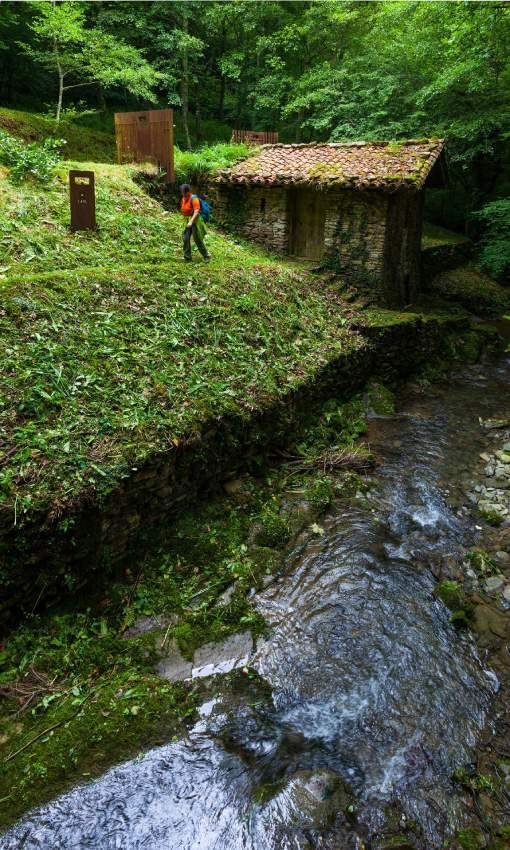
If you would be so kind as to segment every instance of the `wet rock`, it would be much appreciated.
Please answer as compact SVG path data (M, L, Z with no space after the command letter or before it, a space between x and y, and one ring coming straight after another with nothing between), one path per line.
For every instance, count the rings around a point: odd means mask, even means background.
M510 565L510 556L506 551L500 550L495 553L494 557L497 562L502 566Z
M499 638L504 639L510 631L510 621L503 613L486 604L479 604L475 606L474 615L474 630L480 634L489 633Z
M192 672L192 662L183 657L175 640L171 640L167 646L161 649L164 655L156 666L156 671L159 676L169 681L177 682L191 678Z
M345 810L352 801L351 795L339 776L332 771L327 769L313 772L305 770L298 771L283 790L282 793L299 814L300 821L309 819L315 827L325 826L333 821L338 812Z
M213 608L215 608L227 605L231 602L233 596L236 590L236 584L232 584L224 590L215 603Z
M491 576L485 580L484 585L484 589L489 593L495 592L501 588L504 582L503 576L499 576Z
M503 597L505 601L510 603L510 585L506 585L503 591Z
M192 669L192 677L195 678L229 672L236 668L246 666L253 651L253 639L250 631L232 635L219 643L208 643L197 649L194 655Z

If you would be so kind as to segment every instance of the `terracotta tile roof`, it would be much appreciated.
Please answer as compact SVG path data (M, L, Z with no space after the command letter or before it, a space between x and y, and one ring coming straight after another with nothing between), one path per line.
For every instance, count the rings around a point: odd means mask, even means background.
M288 185L330 188L378 189L388 191L405 188L415 190L422 188L433 166L443 150L443 141L438 139L397 142L368 142L313 144L273 144L261 146L257 153L241 161L231 168L217 172L215 182L230 184L278 186Z

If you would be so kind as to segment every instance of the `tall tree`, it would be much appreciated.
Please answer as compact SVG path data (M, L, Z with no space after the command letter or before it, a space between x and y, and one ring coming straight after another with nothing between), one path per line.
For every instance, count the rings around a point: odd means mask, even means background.
M35 44L22 44L24 51L42 65L56 73L58 84L56 119L60 120L65 92L74 88L101 83L104 87L122 86L131 93L150 101L154 99L153 90L159 76L137 49L98 29L85 29L86 6L73 0L51 1L38 0L31 3L35 16L30 26L35 36ZM69 78L75 82L66 82Z

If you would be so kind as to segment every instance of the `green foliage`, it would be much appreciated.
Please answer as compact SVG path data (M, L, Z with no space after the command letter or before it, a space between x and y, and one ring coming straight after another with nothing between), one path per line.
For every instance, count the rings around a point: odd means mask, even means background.
M502 514L494 508L479 508L478 512L481 518L491 526L496 527L500 526L503 522L504 518Z
M457 841L462 850L481 850L485 845L484 835L474 828L468 827L458 831L456 835Z
M4 510L16 511L16 523L49 499L72 500L92 484L104 493L158 447L167 451L169 437L178 440L196 432L208 418L233 413L247 416L259 405L267 405L296 388L321 365L325 345L329 353L359 349L363 342L339 322L331 301L336 298L318 280L213 233L207 236L213 259L209 266L182 264L182 217L166 213L131 180L132 169L96 164L98 233L70 233L65 171L45 191L31 186L21 197L4 179L0 199L0 237L4 250L0 331L4 362L0 401L0 414L6 422L6 445L14 448L2 470L1 497Z
M188 182L194 185L202 185L212 172L229 167L253 151L253 149L244 144L217 143L213 145L204 146L195 151L183 151L176 147L174 155L175 179L178 184Z
M0 163L9 167L9 175L14 183L19 183L31 177L42 183L47 183L51 180L55 167L60 160L60 152L66 141L59 139L45 139L42 143L34 142L27 144L14 136L0 129Z
M510 199L505 198L488 203L476 214L476 218L484 223L484 234L481 245L480 260L483 266L495 277L510 283Z
M481 549L475 549L468 553L467 557L471 565L481 579L498 574L500 571L495 561L489 553Z
M464 627L470 624L473 614L473 605L467 597L459 583L452 580L442 580L436 586L434 592L435 596L441 600L452 612L451 621L457 627Z
M72 160L105 163L116 161L115 138L110 134L97 129L90 129L86 126L81 126L79 119L83 114L78 115L69 110L65 110L60 122L57 126L53 118L49 118L36 114L0 108L0 129L5 131L19 140L24 140L28 145L34 141L41 142L58 138L66 139L65 152L67 157Z
M153 89L160 76L135 47L124 42L115 35L96 28L86 28L86 5L68 0L57 3L35 0L29 4L35 14L29 25L35 40L21 45L25 52L36 62L51 70L56 74L58 82L57 122L60 118L64 91L95 83L108 87L121 86L134 95L154 101ZM69 77L73 82L66 82Z

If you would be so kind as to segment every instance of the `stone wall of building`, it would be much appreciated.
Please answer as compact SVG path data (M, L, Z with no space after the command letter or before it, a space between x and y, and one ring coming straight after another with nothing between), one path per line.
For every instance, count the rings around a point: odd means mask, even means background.
M343 273L357 279L361 282L376 283L382 280L384 268L386 221L388 199L385 194L373 192L345 191L325 193L326 220L325 225L325 256Z
M273 187L246 188L217 185L209 188L207 193L213 204L215 222L229 230L235 231L249 239L279 253L287 252L289 239L288 206L287 191L283 188Z
M389 306L398 307L412 302L418 293L420 285L420 246L422 223L423 192L400 192L389 195L382 192L341 190L321 193L325 217L324 230L324 256L328 264L353 281L373 288L382 302ZM293 217L293 196L291 191L280 187L244 188L240 187L214 186L208 193L213 201L215 222L279 253L288 253L290 249Z

